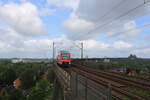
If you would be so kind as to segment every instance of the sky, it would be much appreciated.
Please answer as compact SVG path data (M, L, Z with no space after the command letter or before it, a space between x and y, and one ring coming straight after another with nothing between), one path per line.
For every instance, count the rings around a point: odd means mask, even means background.
M53 41L55 44L56 53L61 50L67 50L71 52L73 57L80 57L81 42L83 42L84 48L84 56L101 58L104 57L127 57L131 54L135 54L139 57L146 58L150 58L150 0L0 0L0 58L48 58L52 57L52 47Z

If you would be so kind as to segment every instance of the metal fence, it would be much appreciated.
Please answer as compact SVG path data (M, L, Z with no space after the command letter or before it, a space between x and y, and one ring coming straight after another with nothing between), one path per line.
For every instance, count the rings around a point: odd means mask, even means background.
M70 87L70 73L69 73L65 71L61 68L56 65L58 64L53 64L55 65L54 70L54 71L56 75L56 76L60 82L62 86L66 89L69 89Z
M108 86L108 88L106 88L90 80L85 77L80 75L75 72L71 71L71 81L70 79L71 85L71 97L72 99L70 100L111 100L111 86Z
M75 72L70 70L69 73L64 71L64 70L56 65L55 64L54 70L59 81L63 87L64 89L64 95L65 99L63 100L112 100L111 97L112 99L111 92L111 86L108 86L107 88L100 85L94 82L83 76L82 76Z

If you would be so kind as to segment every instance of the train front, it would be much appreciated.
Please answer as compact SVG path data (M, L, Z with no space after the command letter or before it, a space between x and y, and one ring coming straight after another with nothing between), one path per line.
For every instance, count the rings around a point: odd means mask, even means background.
M61 51L60 54L59 64L60 64L64 67L68 67L71 63L71 54L69 52L65 51Z

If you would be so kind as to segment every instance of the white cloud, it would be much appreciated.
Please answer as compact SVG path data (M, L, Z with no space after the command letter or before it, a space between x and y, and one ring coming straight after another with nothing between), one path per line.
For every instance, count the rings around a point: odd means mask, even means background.
M46 31L44 25L41 20L39 16L39 13L37 9L33 4L29 3L25 2L27 3L17 4L13 3L5 4L0 6L0 20L1 20L6 23L11 27L17 31L19 33L25 36L37 36L46 35Z
M121 40L126 39L128 38L126 37L134 38L140 31L140 30L136 28L136 24L134 20L134 19L148 14L149 10L147 6L148 5L143 6L124 16L122 15L124 14L130 10L134 8L143 3L145 3L141 0L131 0L133 1L127 0L91 0L80 0L78 7L71 13L70 18L63 23L63 28L68 35L69 33L69 37L72 37L72 39L78 39L80 40L85 39L89 39L95 37L99 34L105 34L109 37L114 37L114 36ZM92 23L92 26L86 27L85 29L81 28L84 27L88 25L90 23ZM87 23L82 24L76 21L84 21ZM128 30L131 29L133 30L129 32L123 32ZM80 37L82 33L83 35L84 36ZM120 17L118 16L123 16L123 17L118 18ZM118 33L121 32L123 33Z
M106 44L102 42L94 40L86 40L85 39L84 44L85 49L92 51L93 51L94 48L97 48L94 50L99 51L103 51L109 48L110 46L110 44Z
M0 46L1 52L2 52L6 51L4 49L6 45L2 42L0 40Z
M53 39L30 39L30 40L21 36L19 36L16 34L16 36L11 36L11 33L15 34L15 33L16 32L11 29L4 29L0 28L0 31L5 33L4 38L6 39L0 38L0 49L1 49L0 53L0 57L34 57L52 57L52 43L54 40L57 52L60 50L69 50L71 53L73 58L74 57L80 57L80 45L81 41L74 41L69 39L64 35L61 36L61 37ZM84 56L88 55L90 57L102 57L106 56L111 57L126 57L131 53L137 54L138 56L143 57L149 57L145 55L147 54L148 56L150 48L149 50L146 46L144 50L142 45L137 47L137 45L129 43L122 41L118 41L111 43L105 43L101 41L89 39L90 40L87 40L83 41L84 45Z
M134 41L138 40L139 35L140 36L141 39L141 36L140 35L143 35L139 33L143 32L142 31L142 29L138 28L135 21L130 21L126 23L123 23L125 24L121 26L123 27L120 27L116 28L110 32L107 33L106 36L107 34L107 39L115 39L121 41L119 40L124 41Z
M55 9L51 9L47 7L43 8L41 8L39 12L39 15L42 16L46 16L51 14L55 12L57 10Z
M70 39L71 38L77 40L83 39L87 39L90 38L91 35L89 34L85 34L85 29L86 31L87 32L94 28L94 24L91 22L89 22L83 19L75 18L74 17L72 18L71 19L64 22L62 26L63 26L64 31L66 32Z
M46 39L42 39L38 40L36 39L32 39L28 40L27 38L23 38L23 36L21 40L21 38L17 39L17 38L15 39L14 37L10 37L13 39L10 39L8 38L9 36L9 32L6 34L8 34L8 37L6 35L5 40L4 39L0 39L0 49L1 49L0 53L0 57L11 57L9 58L18 57L51 57L52 48L51 50L50 45L52 44L52 40Z
M42 39L40 40L28 40L24 41L24 48L26 48L28 49L25 49L25 53L26 51L33 52L40 52L38 51L42 52L43 50L43 52L51 50L50 49L50 45L52 44L52 40L46 39Z
M132 44L126 43L122 41L117 41L115 42L114 42L113 46L115 49L122 50L127 50L131 48L132 46Z
M6 27L0 27L0 32L1 38L0 36L0 41L5 42L9 44L16 45L14 46L19 46L21 42L24 42L22 41L26 39L25 38L19 34L14 30L12 28ZM18 41L19 41L19 42L18 43Z
M130 9L143 1L136 0L138 1L133 0L132 2L128 0L121 6L117 8L118 10L114 10L107 16L103 18L103 20L98 21L98 19L112 8L113 6L118 4L120 0L80 0L80 5L78 0L47 0L50 5L54 5L61 9L71 8L73 11L70 16L70 18L63 23L62 26L64 30L67 34L67 36L63 35L57 38L51 39L43 38L45 39L40 39L34 38L30 39L27 37L35 36L39 36L44 35L45 31L44 26L39 16L40 15L46 15L51 13L51 9L45 8L41 9L39 12L36 7L32 4L25 1L20 4L16 4L12 3L0 5L0 20L7 24L5 28L0 26L0 57L52 57L52 42L54 41L56 45L57 51L62 50L70 50L74 58L75 57L80 57L80 40L84 40L84 56L88 55L90 57L102 57L106 56L111 57L116 57L127 56L131 53L137 54L138 56L145 57L149 57L150 49L147 44L143 49L143 45L138 45L134 43L125 42L124 40L135 37L141 31L137 27L133 15L136 15L136 17L139 17L141 13L137 15L133 13L129 16L120 20L114 22L106 27L101 28L91 33L87 32L94 29L97 24L101 25L115 17L126 11L119 11L123 8L126 10ZM107 37L120 39L119 41L113 41L109 42L90 39L100 34L106 34ZM142 13L144 16L147 10L148 9L144 9ZM130 2L129 8L125 9ZM142 12L139 9L138 12ZM119 33L123 31L127 32ZM126 31L131 30L133 31Z
M53 5L57 7L58 8L64 9L67 8L77 9L79 1L80 0L47 0L48 5Z
M103 22L111 20L119 16L136 7L139 5L144 4L144 0L124 0L126 1L122 0L91 0L93 1L89 0L80 0L79 6L76 13L79 17L96 22L98 21L99 22ZM131 20L135 18L136 17L142 16L149 13L147 12L149 11L146 6L146 5L144 6L139 8L132 12L128 14L126 14L126 16L122 19L121 20L125 19L127 20Z
M138 29L136 26L136 25L135 21L131 21L129 22L124 24L124 28L123 26L124 30L123 28L124 32L122 33L120 33L119 39L123 40L126 39L130 39L130 38L135 39L136 36L141 32L141 29ZM118 33L118 35L119 35L119 34ZM134 37L134 38L133 38L133 37Z
M121 41L117 41L112 43L105 43L101 41L93 40L89 39L91 40L85 40L84 43L84 49L85 53L84 54L89 56L90 57L102 57L106 56L111 57L117 57L128 56L131 52L132 54L132 52L134 45L132 44L130 44L126 42Z

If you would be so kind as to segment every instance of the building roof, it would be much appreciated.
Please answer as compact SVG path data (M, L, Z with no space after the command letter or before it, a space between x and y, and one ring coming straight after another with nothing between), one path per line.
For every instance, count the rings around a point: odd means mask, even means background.
M17 90L21 84L21 82L19 78L17 78L14 82L14 86Z

